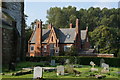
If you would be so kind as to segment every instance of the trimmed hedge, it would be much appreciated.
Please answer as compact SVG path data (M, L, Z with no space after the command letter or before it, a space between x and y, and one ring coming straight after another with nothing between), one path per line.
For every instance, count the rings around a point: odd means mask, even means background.
M75 59L77 62L77 64L84 65L90 65L90 61L92 61L97 65L99 66L100 64L100 59L104 58L103 59L106 61L104 62L108 64L112 67L120 67L120 58L110 58L96 57L89 57L75 56L77 57L71 56L56 56L50 57L51 56L47 57L26 57L26 61L36 62L45 61L49 61L50 63L51 59L53 59L57 62L55 63L61 63L61 64L65 62L66 59L69 59L71 63L75 63Z

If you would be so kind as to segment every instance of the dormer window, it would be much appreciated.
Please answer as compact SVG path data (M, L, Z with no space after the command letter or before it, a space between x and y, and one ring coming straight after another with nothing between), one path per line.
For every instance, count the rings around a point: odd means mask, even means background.
M68 40L70 37L70 35L69 34L66 35L67 37Z

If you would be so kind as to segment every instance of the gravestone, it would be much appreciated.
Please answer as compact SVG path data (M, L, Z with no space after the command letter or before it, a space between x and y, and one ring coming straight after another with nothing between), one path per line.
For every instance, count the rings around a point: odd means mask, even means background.
M93 61L92 62L91 60L90 64L92 67L90 70L90 71L95 72L93 71L98 71L98 69L93 67L97 64L95 64Z
M57 66L57 75L64 75L64 66Z
M68 59L66 59L65 63L68 64L70 64L70 60Z
M108 73L109 71L109 65L105 63L102 63L103 70L102 68L101 72L104 73Z
M55 60L51 60L51 65L54 66L55 66Z
M105 61L106 60L102 59L100 61L100 65L102 68L102 63L105 63Z
M33 78L35 79L39 79L42 78L43 74L43 72L42 67L34 67L34 74Z

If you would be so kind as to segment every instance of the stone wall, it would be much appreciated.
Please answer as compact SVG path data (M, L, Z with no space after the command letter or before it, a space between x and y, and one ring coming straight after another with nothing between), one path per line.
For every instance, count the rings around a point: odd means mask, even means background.
M3 27L4 25L3 23L2 27L3 34L2 41L3 39L2 43L3 47L2 45L3 52L2 50L3 57L2 55L3 64L6 63L10 62L10 60L15 61L19 61L24 59L25 55L25 27L24 12L24 2L3 2L2 5L2 14L3 14L7 17L3 17L2 15L2 20L6 21L9 25L12 25L10 26L6 26L6 28ZM15 25L12 24L12 22L15 22Z
M4 28L2 28L2 54L3 64L5 64L10 63L8 62L12 60L11 59L14 53L15 48L13 48L14 44L14 33L13 28L8 29ZM4 25L3 24L3 26L4 26Z

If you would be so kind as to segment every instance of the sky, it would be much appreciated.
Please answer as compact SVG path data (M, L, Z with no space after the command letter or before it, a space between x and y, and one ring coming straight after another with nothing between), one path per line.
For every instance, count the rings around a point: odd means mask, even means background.
M36 19L41 19L43 22L44 23L46 22L47 18L46 19L47 13L47 9L48 11L50 7L59 7L63 8L61 7L66 7L70 5L71 6L75 6L77 9L78 10L82 8L87 9L91 7L100 7L101 9L105 7L110 8L118 8L118 1L113 0L115 1L114 2L111 0L107 1L109 0L103 0L105 1L99 0L101 2L95 1L90 1L92 2L88 1L84 2L81 0L81 2L77 1L76 2L68 0L65 2L65 0L63 1L59 1L61 2L55 1L57 0L51 2L47 2L46 0L43 1L45 2L41 1L35 1L37 0L33 1L33 0L31 1L25 0L25 10L24 8L25 12L25 13L28 17L26 22L29 27L31 23L32 22Z

